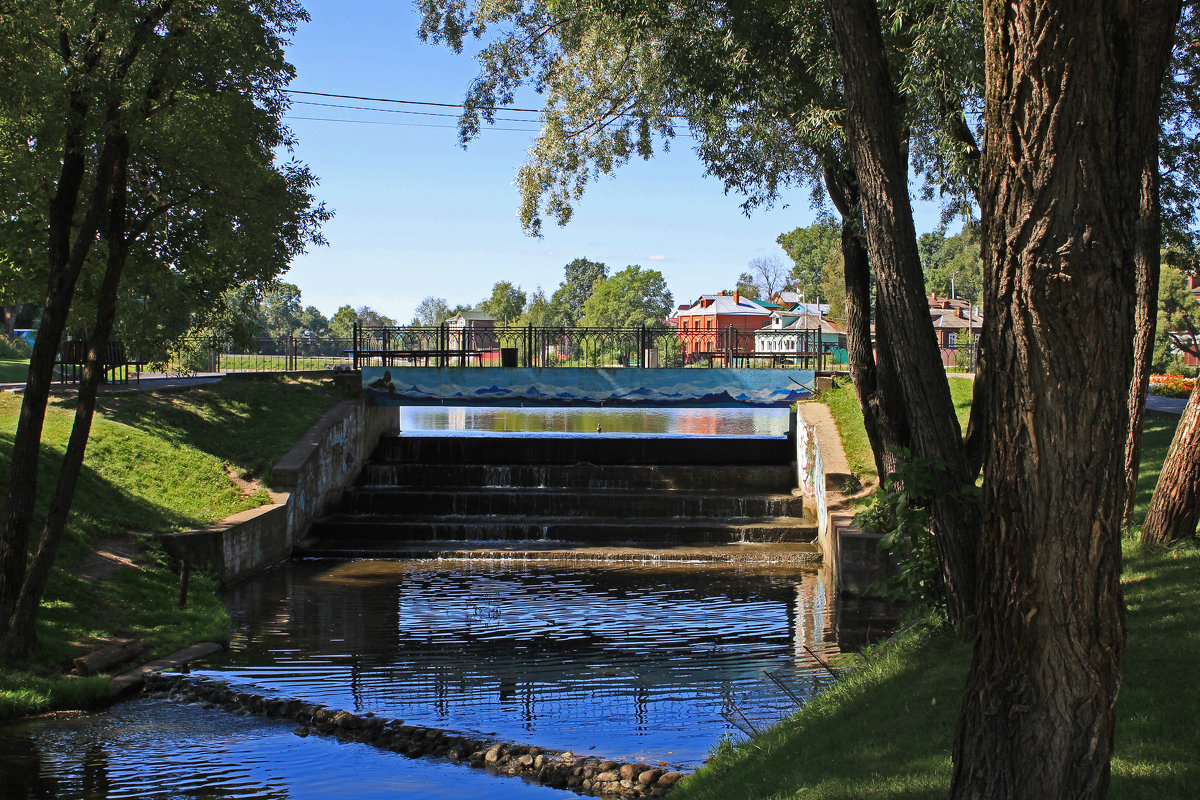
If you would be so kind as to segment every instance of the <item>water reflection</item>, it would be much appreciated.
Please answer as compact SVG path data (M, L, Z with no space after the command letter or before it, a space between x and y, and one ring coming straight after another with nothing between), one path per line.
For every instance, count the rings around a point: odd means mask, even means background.
M796 573L795 569L662 565L613 566L597 569L469 563L363 561L331 565L326 562L292 564L234 588L227 600L238 624L231 666L221 676L329 705L402 718L410 723L484 733L545 746L595 752L609 757L695 764L743 718L760 729L789 712L796 702L763 674L769 669L798 697L808 696L833 680L812 655L828 658L839 651L824 584L816 572Z
M476 407L403 407L401 411L401 431L520 432L593 433L599 427L606 433L705 435L784 435L788 432L789 419L787 409L703 408L658 409L654 408L498 408Z
M100 714L0 725L0 796L7 800L42 798L116 800L120 798L199 798L248 800L319 799L348 796L397 800L477 800L480 796L500 800L532 800L575 797L572 793L532 785L518 779L498 777L430 759L410 759L366 745L316 737L301 738L292 734L294 723L233 715L226 712L162 701L134 701Z

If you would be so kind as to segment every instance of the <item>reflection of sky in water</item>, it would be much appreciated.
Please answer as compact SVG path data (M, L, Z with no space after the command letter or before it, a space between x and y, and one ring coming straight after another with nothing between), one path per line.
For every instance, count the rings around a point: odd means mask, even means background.
M702 408L649 408L645 409L557 408L407 407L401 408L401 431L475 431L594 432L598 425L606 432L706 435L784 435L788 429L788 409Z
M627 565L594 569L432 562L361 561L348 563L304 562L287 565L231 587L227 598L236 626L231 666L199 672L335 706L588 754L685 764L698 762L722 734L745 724L766 725L796 705L764 675L769 670L802 699L831 680L807 650L826 658L839 650L830 626L854 626L846 611L830 607L819 576L790 569L703 565ZM341 797L411 800L538 800L575 795L428 758L410 759L366 745L292 734L296 722L249 717L166 701L142 700L83 717L0 724L0 798L98 798L195 797L267 800Z
M779 675L797 695L809 695L830 680L805 647L825 656L836 651L825 613L826 596L815 574L778 569L624 566L590 569L417 562L357 562L331 567L326 563L294 564L231 590L228 600L238 624L232 667L216 674L330 705L402 718L411 723L493 734L500 738L615 757L697 764L724 733L737 732L729 720L746 718L759 728L790 712L795 703L763 674L768 670Z
M294 736L295 722L242 716L165 701L138 701L119 705L106 712L70 719L41 720L0 725L0 796L7 800L30 798L196 798L275 800L326 800L338 797L398 800L534 800L576 797L573 793L535 786L513 778L501 778L434 759L411 759L360 743L341 743L331 738Z

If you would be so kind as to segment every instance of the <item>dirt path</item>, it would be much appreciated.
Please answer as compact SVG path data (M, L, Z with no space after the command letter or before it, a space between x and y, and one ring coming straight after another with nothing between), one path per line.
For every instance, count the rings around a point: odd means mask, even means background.
M94 542L94 551L82 559L69 571L85 580L94 581L101 580L119 569L126 567L142 569L135 561L142 553L142 549L133 539L126 537L109 537Z

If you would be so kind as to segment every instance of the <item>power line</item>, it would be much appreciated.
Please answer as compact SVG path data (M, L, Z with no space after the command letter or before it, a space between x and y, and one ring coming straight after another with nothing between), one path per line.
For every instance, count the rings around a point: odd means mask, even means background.
M462 104L443 103L439 102L409 100L346 95L341 94L285 89L286 93L291 94L370 102L412 105L446 108L462 108ZM502 111L541 114L541 109L532 109L501 107L485 107L477 110L484 111Z
M448 118L457 118L461 115L439 112L427 112L398 109L376 108L365 106L314 102L310 101L295 101L294 105L303 105L319 107L369 111L378 113L399 114ZM529 123L535 121L523 118L507 118L497 117L495 121Z
M457 130L458 125L451 125L410 122L397 122L377 120L362 120L339 118L331 118L300 116L288 114L286 118L292 120L319 121L345 123L352 124L409 127L415 127ZM486 130L531 133L537 133L540 129L534 128L510 128L489 126Z
M289 94L357 101L445 108L463 109L463 104L388 98L382 98L288 89L282 90ZM494 112L498 111L516 113L543 114L543 109L517 108L502 106L487 106L473 109L482 112ZM686 114L669 114L670 119L689 120ZM628 117L633 115L622 113L614 117ZM385 109L362 109L383 111ZM505 120L509 121L523 121L521 120Z

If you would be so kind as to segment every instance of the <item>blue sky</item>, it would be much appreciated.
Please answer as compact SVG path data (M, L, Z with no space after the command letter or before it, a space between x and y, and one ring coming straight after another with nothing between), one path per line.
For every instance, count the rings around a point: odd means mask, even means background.
M487 130L465 150L457 143L456 118L382 113L304 104L310 102L366 106L352 101L298 96L287 121L300 142L293 156L309 164L321 182L316 193L337 215L324 229L329 245L297 258L285 279L301 287L303 300L330 315L340 305L368 306L406 323L418 302L427 295L445 297L452 305L484 300L497 280L510 280L531 293L540 284L549 295L561 281L564 264L580 256L604 262L614 272L632 263L661 271L679 304L704 293L730 288L752 258L779 253L776 236L815 219L806 191L798 189L785 199L787 206L742 215L739 197L724 195L720 181L703 177L704 169L681 138L669 153L626 166L613 178L594 182L564 229L548 222L541 240L524 235L517 220L518 195L512 181L533 139L533 133ZM406 2L310 0L305 5L313 20L299 30L288 53L299 74L289 88L313 92L458 104L477 69L473 59L417 40L418 16ZM928 208L918 217L918 230L933 229L937 214ZM412 108L453 114L454 109Z

